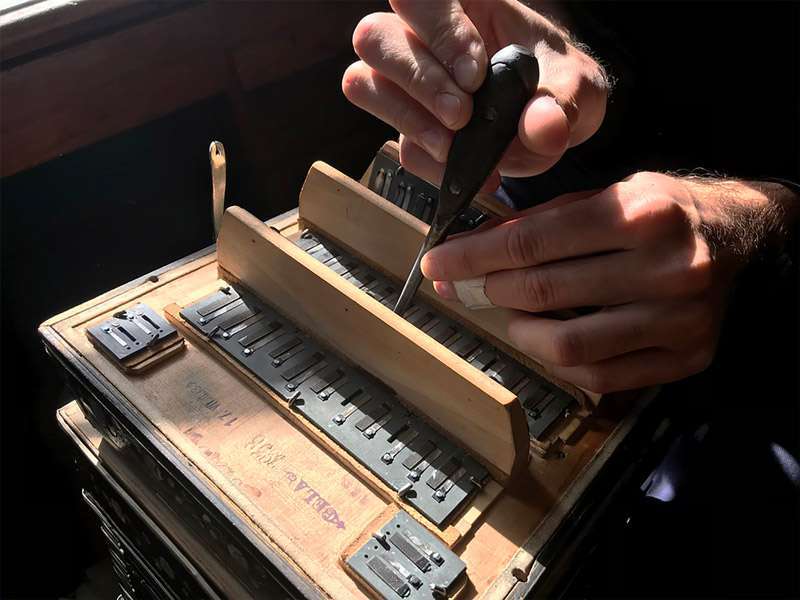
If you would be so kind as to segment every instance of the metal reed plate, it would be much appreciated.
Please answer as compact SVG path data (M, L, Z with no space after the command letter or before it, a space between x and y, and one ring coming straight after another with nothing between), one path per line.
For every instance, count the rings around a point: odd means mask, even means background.
M456 586L465 576L466 564L434 535L403 511L399 511L391 520L374 533L372 537L347 560L348 566L379 595L388 600L403 598L414 600L436 600L450 597Z
M310 335L298 328L269 305L236 286L227 286L180 311L183 318L279 396L377 476L406 502L440 527L444 527L459 510L489 479L488 471L465 452L406 408L391 389L335 352L323 346ZM388 294L388 290L379 290L378 294Z

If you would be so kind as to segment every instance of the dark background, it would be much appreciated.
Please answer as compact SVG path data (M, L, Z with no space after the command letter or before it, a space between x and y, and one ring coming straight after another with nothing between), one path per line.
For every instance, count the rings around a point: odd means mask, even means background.
M66 402L55 366L46 357L35 331L42 320L207 245L211 240L210 181L206 150L212 138L225 142L229 160L228 199L264 219L294 206L307 166L319 158L353 176L359 176L380 144L393 135L386 127L345 103L338 82L352 55L345 38L339 55L249 93L262 144L273 152L256 152L227 95L216 96L0 181L2 298L2 500L0 594L4 597L52 597L70 592L80 581L85 568L104 554L94 521L82 504L72 475L69 445L55 423L55 410ZM727 321L717 362L708 373L667 391L687 416L687 428L711 422L707 443L689 458L690 490L682 500L663 507L642 503L630 528L610 528L582 594L589 596L792 596L800 593L797 578L798 489L782 479L769 452L775 442L797 455L797 270L785 259L769 258L745 274ZM798 177L798 55L798 3L569 4L563 17L606 63L619 80L601 133L592 141L568 154L561 166L532 184L531 198L544 199L565 191L607 183L640 168L706 168L742 176Z

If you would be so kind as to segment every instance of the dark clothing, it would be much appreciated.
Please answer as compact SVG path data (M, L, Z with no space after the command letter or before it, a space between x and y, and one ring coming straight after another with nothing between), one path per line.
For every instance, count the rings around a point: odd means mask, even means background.
M606 540L607 549L579 593L589 596L800 596L798 490L775 457L783 453L798 459L797 339L798 335L797 257L789 255L755 264L741 279L726 320L716 361L709 371L665 390L690 436L700 424L707 424L707 436L683 457L687 468L686 484L668 504L645 498L628 531ZM606 186L638 170L706 170L746 179L770 176L800 181L800 41L800 3L566 3L567 27L599 57L617 81L601 131L585 144L571 150L551 172L535 178L504 181L504 189L520 208L575 190Z

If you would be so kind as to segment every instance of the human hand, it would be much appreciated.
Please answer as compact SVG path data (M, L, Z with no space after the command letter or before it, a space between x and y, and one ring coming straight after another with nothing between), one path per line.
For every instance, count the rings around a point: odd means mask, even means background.
M555 164L567 148L585 141L599 128L605 113L608 83L602 68L571 41L567 33L539 14L515 0L435 0L389 0L395 13L376 13L366 16L357 26L353 35L353 47L361 59L346 70L342 83L343 92L350 101L388 123L400 132L400 159L406 168L436 184L440 183L453 133L468 123L472 110L471 93L478 89L485 76L489 56L509 44L516 43L533 49L540 66L539 88L520 117L518 135L483 189L497 189L500 174L519 177L541 173Z
M519 214L493 227L456 237L425 254L421 269L443 298L456 300L453 282L486 275L485 292L493 304L519 310L510 323L508 334L515 347L539 360L554 375L589 390L602 393L677 380L705 369L713 358L725 304L735 274L765 244L779 237L797 202L785 202L785 188L776 184L685 178L643 172L603 190L566 195ZM596 312L562 321L530 314L586 306L603 307Z

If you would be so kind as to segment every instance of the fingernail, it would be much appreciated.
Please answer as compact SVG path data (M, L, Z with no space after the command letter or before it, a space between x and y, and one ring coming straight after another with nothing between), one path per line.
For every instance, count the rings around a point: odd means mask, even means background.
M443 281L435 281L433 284L434 289L439 296L447 300L459 300L454 286L451 282Z
M444 138L440 131L436 130L427 130L420 135L420 141L423 146L433 158L440 162L444 162L445 158L444 156L445 152L444 146L445 142Z
M431 250L423 256L420 265L421 270L425 278L431 280L435 281L437 277L436 268L436 261L431 259L431 253L434 250Z
M437 94L435 101L436 110L439 117L445 125L452 126L459 121L462 107L461 100L456 96L450 93L442 92Z
M459 86L466 91L473 91L477 85L478 71L478 62L471 56L465 55L458 58L453 65L455 79Z

